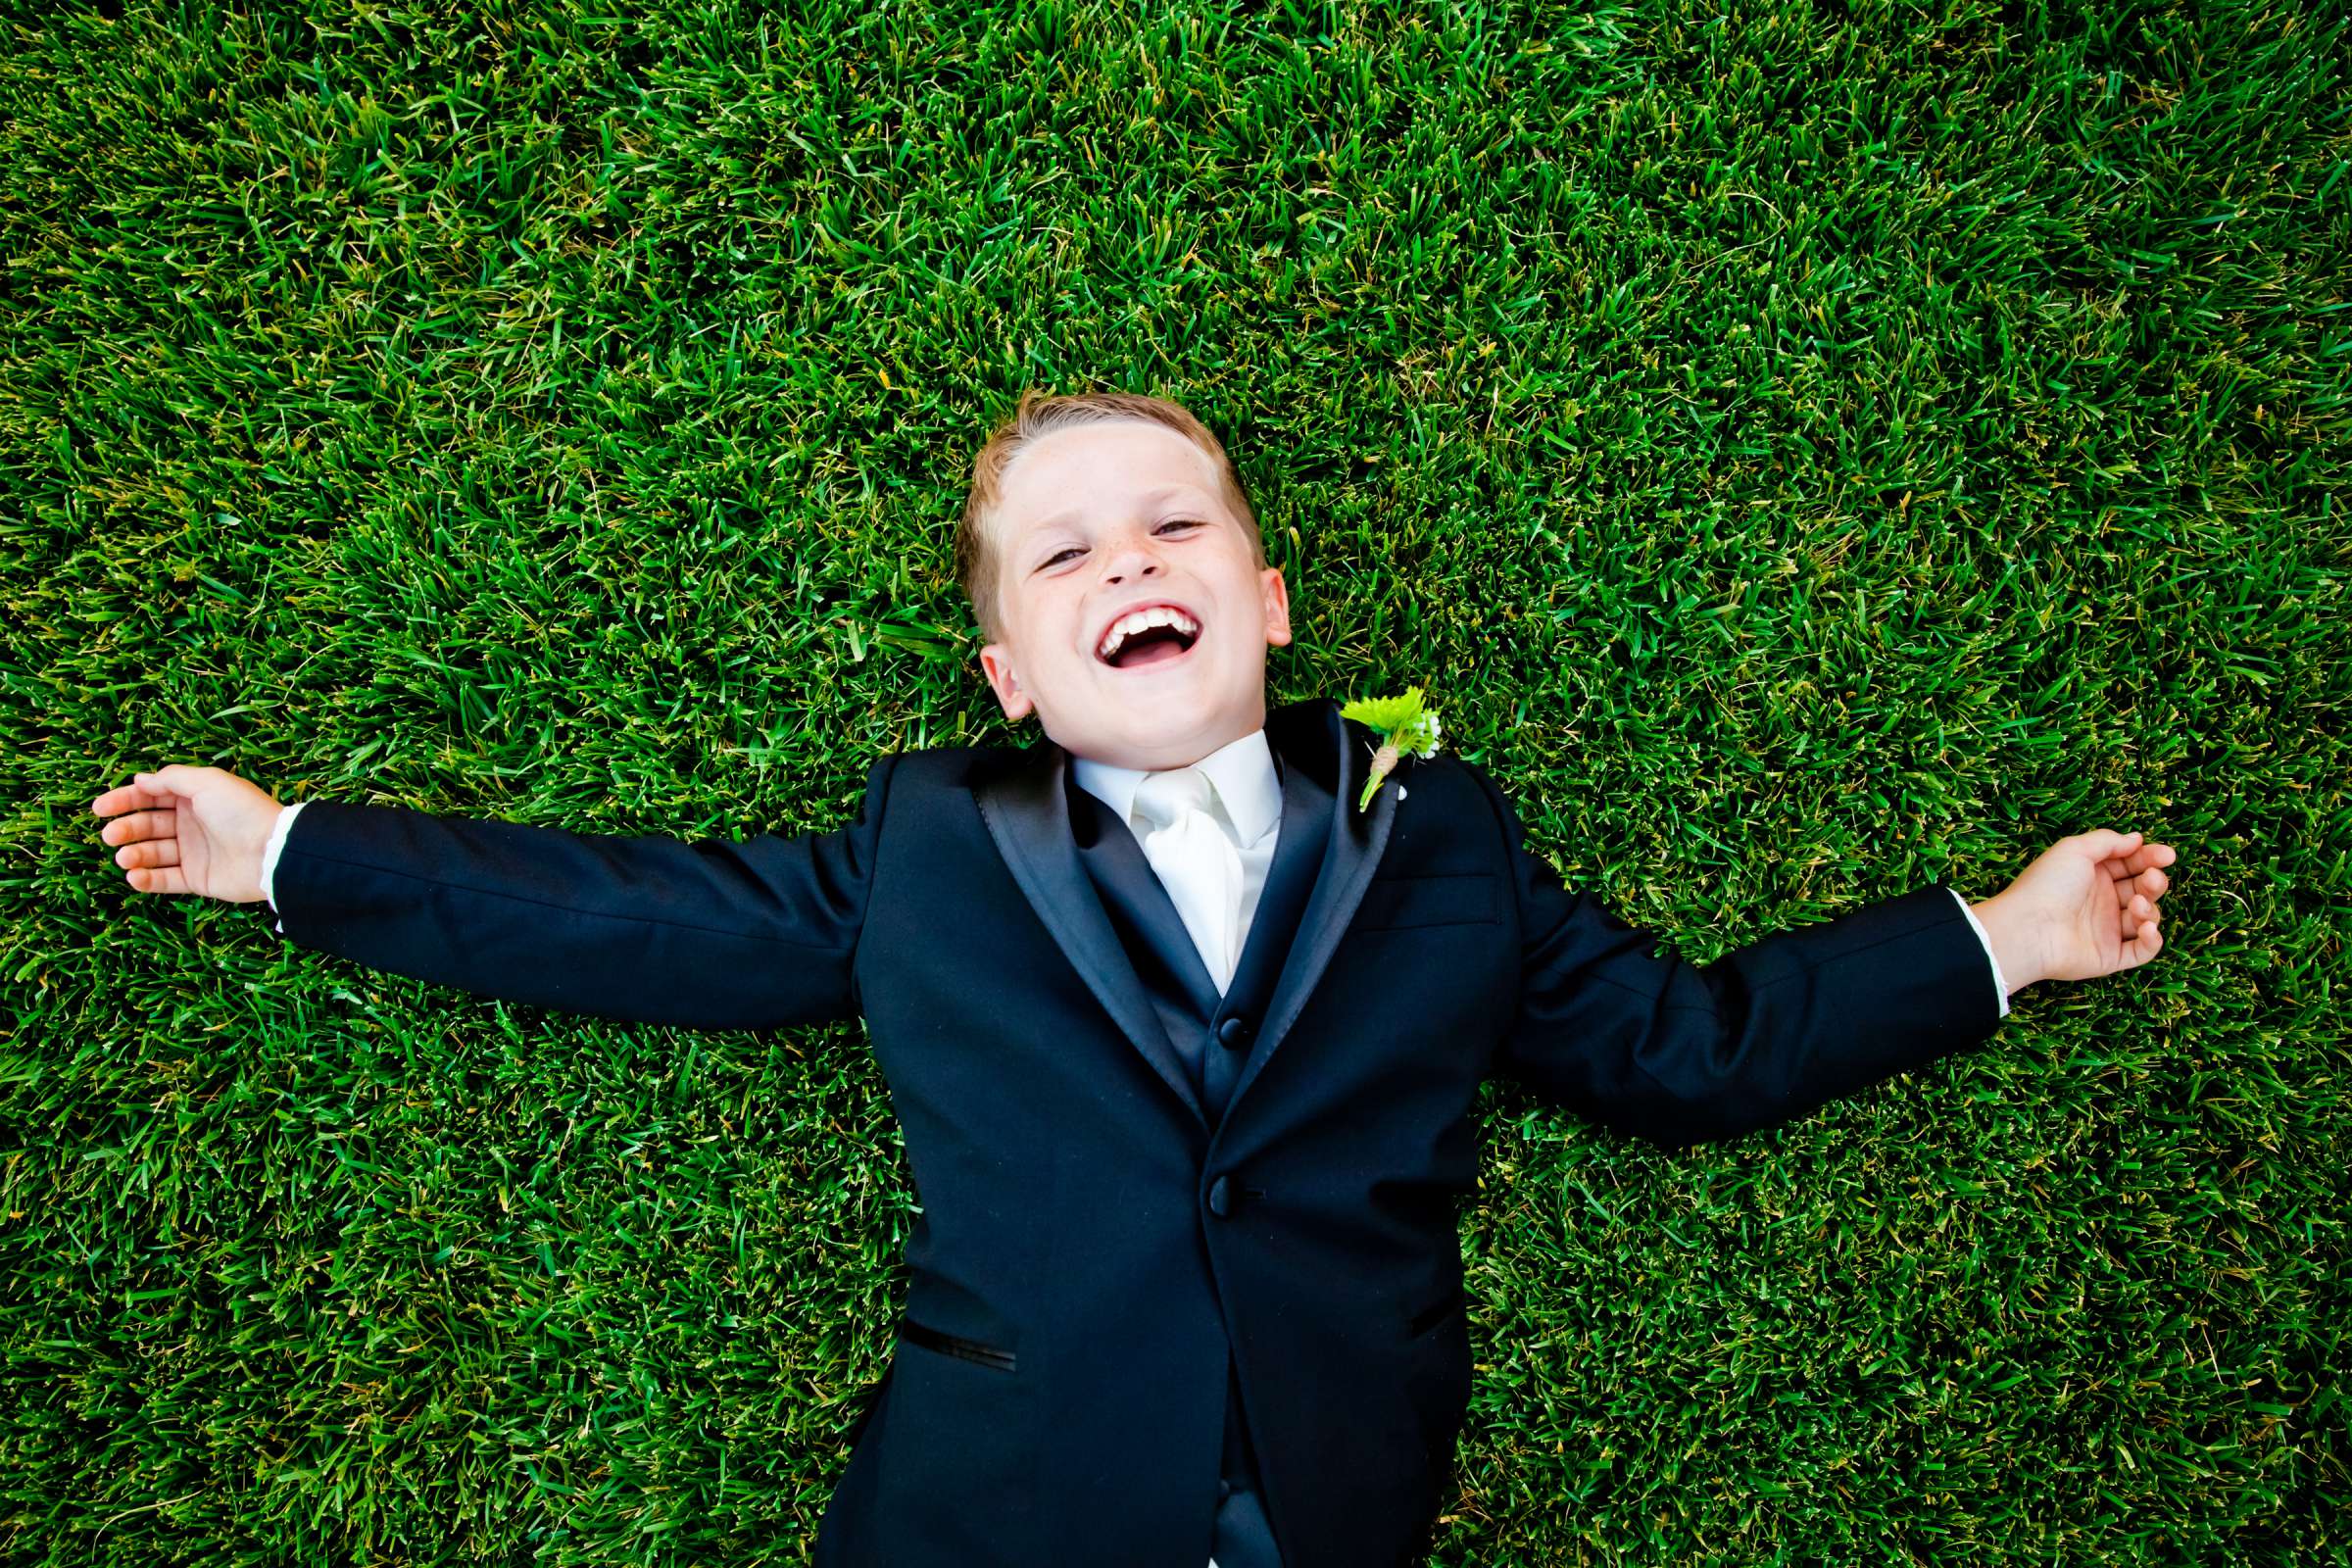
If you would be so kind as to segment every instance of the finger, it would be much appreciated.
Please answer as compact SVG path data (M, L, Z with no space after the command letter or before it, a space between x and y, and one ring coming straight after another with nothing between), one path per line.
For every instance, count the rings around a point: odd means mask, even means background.
M132 783L106 792L92 802L92 811L99 815L112 815L124 810L170 805L175 797L168 790Z
M2160 952L2163 945L2161 931L2155 922L2149 921L2136 938L2122 945L2121 954L2124 967L2132 967L2146 962Z
M2143 843L2140 847L2112 863L2112 874L2120 877L2135 875L2151 867L2169 865L2178 859L2177 852L2169 845Z
M162 868L136 868L125 873L130 885L137 891L161 894L183 894L190 891L183 870L174 866Z
M111 820L101 831L101 839L108 844L125 844L153 838L172 838L176 836L176 811L170 809L152 809Z
M175 866L180 863L179 848L175 839L165 839L127 845L116 851L115 859L120 866L152 868Z

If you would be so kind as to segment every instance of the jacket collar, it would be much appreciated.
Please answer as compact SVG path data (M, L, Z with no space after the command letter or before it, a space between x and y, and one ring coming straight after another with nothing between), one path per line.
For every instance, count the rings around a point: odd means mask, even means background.
M1205 1130L1183 1067L1081 862L1070 828L1065 788L1072 758L1057 744L1044 738L984 770L972 787L983 820L1023 895L1098 1001ZM1383 789L1364 812L1354 809L1378 739L1365 726L1343 718L1331 699L1315 697L1269 712L1263 738L1297 773L1300 800L1312 803L1320 818L1284 826L1326 835L1322 865L1218 1128L1232 1126L1239 1103L1312 994L1360 902L1388 842L1398 791Z

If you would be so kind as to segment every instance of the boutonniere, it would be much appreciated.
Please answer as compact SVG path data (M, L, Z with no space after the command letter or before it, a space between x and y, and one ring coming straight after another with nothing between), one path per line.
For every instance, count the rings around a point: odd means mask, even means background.
M1437 711L1424 706L1422 688L1414 686L1398 697L1354 699L1341 709L1342 717L1359 721L1385 738L1373 757L1368 777L1358 803L1359 811L1366 809L1377 789L1402 757L1430 757L1436 752L1441 731Z

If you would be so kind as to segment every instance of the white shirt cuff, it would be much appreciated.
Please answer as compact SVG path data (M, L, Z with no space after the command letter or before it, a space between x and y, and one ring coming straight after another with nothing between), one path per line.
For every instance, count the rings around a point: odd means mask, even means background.
M274 869L293 821L306 803L297 803L281 808L265 847L259 878L260 887L264 898L274 913L276 909L273 882ZM279 934L283 933L282 919L277 921L275 929Z
M1959 903L1962 911L1984 948L1998 998L1998 1016L2005 1018L2009 1011L2008 991L1987 934L1966 900L1953 889L1947 888Z

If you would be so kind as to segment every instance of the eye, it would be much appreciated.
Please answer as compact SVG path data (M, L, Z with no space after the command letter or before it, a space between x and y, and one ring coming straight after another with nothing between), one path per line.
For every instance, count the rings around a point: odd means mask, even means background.
M1065 557L1079 552L1079 547L1067 547L1041 562L1036 569L1043 570L1055 564ZM1163 532L1169 528L1197 528L1202 526L1200 522L1191 519L1171 519L1157 527L1154 532Z

